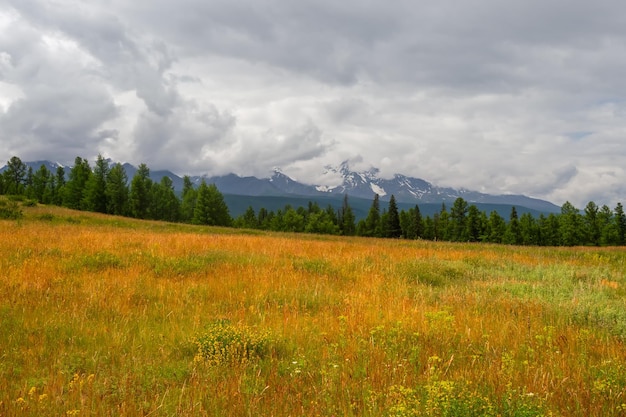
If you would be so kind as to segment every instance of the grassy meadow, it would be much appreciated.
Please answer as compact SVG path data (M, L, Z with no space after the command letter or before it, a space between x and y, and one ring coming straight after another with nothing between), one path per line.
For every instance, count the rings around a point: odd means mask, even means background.
M40 206L25 208L22 220L0 220L0 416L44 416L517 416L626 416L626 248L541 248L266 233L149 222Z

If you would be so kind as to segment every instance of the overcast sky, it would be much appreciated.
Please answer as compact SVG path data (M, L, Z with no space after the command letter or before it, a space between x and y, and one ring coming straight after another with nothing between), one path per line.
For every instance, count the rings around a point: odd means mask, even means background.
M92 160L99 153L116 161L147 164L150 169L169 169L181 175L234 173L267 177L275 166L300 182L333 184L337 179L323 174L326 166L348 160L355 171L377 166L385 177L398 173L421 178L441 186L463 187L494 194L513 193L547 199L561 206L567 199L582 209L590 200L613 207L619 201L626 203L626 3L622 0L441 0L435 1L301 0L0 0L0 165L16 154L24 161L48 159L70 164L77 155Z

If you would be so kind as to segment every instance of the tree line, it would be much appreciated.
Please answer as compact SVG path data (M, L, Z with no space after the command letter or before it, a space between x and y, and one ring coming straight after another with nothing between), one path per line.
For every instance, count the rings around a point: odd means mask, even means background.
M121 163L111 165L99 154L93 169L87 160L77 157L67 176L64 166L51 173L44 164L35 172L17 157L12 157L0 179L0 194L21 195L43 204L52 204L75 209L153 220L268 230L388 238L396 238L464 242L484 242L523 245L557 246L592 245L626 245L626 217L622 204L618 202L614 209L589 202L582 212L567 201L561 208L561 212L535 217L528 213L518 216L516 208L512 206L509 218L505 219L496 210L486 213L459 197L449 209L443 203L440 211L432 216L422 216L418 205L408 210L399 211L394 195L390 197L387 207L381 208L380 196L375 194L367 216L357 221L346 194L339 210L329 205L324 209L314 202L309 202L308 206L295 208L288 205L276 212L261 208L257 212L250 206L244 214L233 219L221 193L214 184L207 184L204 180L196 187L188 176L183 177L183 192L177 196L171 179L165 175L158 183L151 180L148 166L142 163L130 181Z
M150 177L150 170L146 164L141 164L130 182L123 166L118 163L111 166L100 154L93 169L85 158L77 157L67 176L64 167L57 167L56 172L52 172L44 165L34 172L17 157L13 157L8 161L6 169L0 177L0 194L21 195L43 204L51 204L75 209L144 219L191 223L204 225L231 226L232 220L222 195L214 184L208 184L203 181L195 188L189 176L184 176L184 188L181 196L177 196L171 179L165 175L159 182L154 182Z

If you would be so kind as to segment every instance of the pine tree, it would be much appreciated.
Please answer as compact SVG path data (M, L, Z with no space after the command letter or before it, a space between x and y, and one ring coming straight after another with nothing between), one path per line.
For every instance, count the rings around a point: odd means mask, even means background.
M410 225L411 224L415 238L415 239L419 239L423 237L424 231L424 226L422 217L420 209L418 205L416 204L412 211L410 209L409 212L411 221Z
M472 204L468 209L468 212L466 222L466 229L464 235L468 241L472 242L476 242L480 241L483 233L483 226L481 222L480 212L476 206Z
M180 220L180 202L176 196L171 178L164 176L159 183L153 183L151 189L151 198L150 196L151 205L149 211L152 219L173 222Z
M83 199L87 182L92 174L92 172L88 161L80 157L75 158L74 166L70 169L69 178L65 186L65 191L63 197L63 205L73 209L83 209L82 204Z
M193 222L195 207L197 200L197 190L194 189L193 185L189 176L185 175L183 178L183 188L182 192L181 213L181 220L184 222Z
M504 219L497 211L493 210L490 214L488 222L488 234L487 241L493 243L502 243L504 239L506 233L507 227L506 223Z
M561 214L559 218L560 227L559 229L561 240L560 244L566 246L571 246L580 245L582 242L582 224L583 226L582 218L578 210L568 201L561 206Z
M54 178L54 187L52 195L52 203L56 205L62 205L64 197L66 183L65 174L65 168L59 165L56 170L56 174Z
M597 205L591 200L586 206L584 210L585 239L585 243L597 246L601 245L600 244L600 232L599 213L599 209Z
M304 231L306 226L305 215L304 209L299 212L291 207L286 207L286 208L283 214L282 231L293 232L298 233Z
M443 203L440 212L436 215L434 219L435 223L435 240L439 240L446 241L450 240L450 229L451 227L450 216L446 208L445 203Z
M518 245L522 243L521 231L520 229L519 220L516 208L512 206L509 222L504 236L503 243L514 245Z
M107 175L105 191L107 206L107 213L115 215L127 215L129 210L128 203L129 199L128 178L124 168L120 163L117 163L112 166Z
M539 229L537 223L534 218L530 213L525 213L520 217L519 226L520 224L521 244L526 245L539 245Z
M81 204L81 207L86 210L103 213L107 213L107 206L106 185L109 168L108 162L99 153L93 171L85 185L85 190Z
M230 226L232 221L222 195L214 184L209 185L203 180L197 191L197 199L194 210L193 223L195 224L217 226Z
M141 163L131 182L129 195L130 211L131 216L141 219L145 219L149 218L150 196L150 190L152 186L152 181L149 176L150 172L146 164Z
M458 197L455 201L451 209L450 214L450 219L452 223L452 233L450 237L453 241L468 241L466 221L467 223L467 216L469 208L468 204L462 197Z
M349 204L348 200L348 196L349 195L345 194L343 200L342 206L339 212L338 219L339 228L342 235L347 236L353 236L356 232L356 220L352 209Z
M626 245L626 216L625 212L621 202L618 202L614 211L614 217L616 226L617 234L617 245Z
M367 216L364 223L362 232L364 236L371 237L381 237L381 217L380 210L379 195L375 194L373 201Z
M388 207L386 225L386 229L384 235L390 238L399 238L402 234L402 230L400 225L400 221L397 204L393 193L390 198Z
M33 198L37 200L40 204L41 203L49 204L51 199L51 193L50 189L52 185L52 181L53 179L52 175L43 163L38 170L34 173L33 177L32 188Z
M244 214L240 218L240 227L254 229L259 227L259 223L255 212L252 206L249 206Z
M600 232L600 244L605 245L617 245L618 239L618 234L617 227L614 220L614 216L613 212L607 205L603 205L600 209L598 213L598 225Z
M18 156L14 156L8 161L5 173L4 171L6 194L14 194L18 195L24 193L24 186L26 179L27 167Z
M33 183L33 179L34 175L33 170L31 166L28 166L27 171L26 179L24 183L24 194L30 199L34 199Z

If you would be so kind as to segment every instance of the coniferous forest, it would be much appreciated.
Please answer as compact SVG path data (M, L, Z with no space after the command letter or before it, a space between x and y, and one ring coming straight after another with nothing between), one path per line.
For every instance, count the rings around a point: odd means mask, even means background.
M442 206L440 211L432 216L422 216L418 205L408 210L399 211L394 196L382 207L378 195L374 195L368 214L364 219L356 219L349 203L349 198L346 194L338 211L331 206L323 208L311 200L306 208L286 206L281 210L271 211L261 208L257 212L251 207L243 214L233 219L221 193L214 184L202 183L194 187L189 176L185 176L183 191L178 196L169 177L163 177L159 183L151 180L148 165L141 164L133 177L129 179L121 164L111 165L100 154L92 168L86 159L77 156L73 167L68 172L61 166L53 173L43 165L35 171L15 156L8 161L6 169L0 176L0 195L10 196L8 201L0 200L0 218L20 217L19 201L25 204L50 204L81 210L145 219L206 225L281 231L387 238L421 239L442 241L499 243L517 245L560 246L590 245L595 246L626 245L626 215L620 202L612 209L606 205L600 207L591 200L582 211L566 201L559 214L540 215L536 218L527 212L518 217L516 208L512 207L508 219L494 211L487 213L458 197L450 207Z

